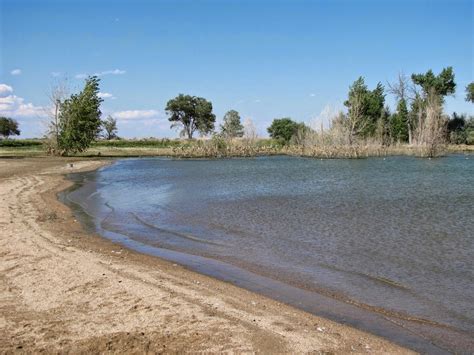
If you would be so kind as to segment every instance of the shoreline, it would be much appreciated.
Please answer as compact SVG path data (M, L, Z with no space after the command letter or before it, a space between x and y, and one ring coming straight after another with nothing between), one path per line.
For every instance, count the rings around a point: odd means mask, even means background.
M122 248L104 238L86 232L67 207L57 200L56 194L72 184L64 178L64 174L74 171L94 169L104 165L107 161L86 161L79 159L10 159L0 161L0 194L5 202L1 207L0 220L3 229L0 247L2 272L0 352L24 351L73 352L98 351L226 351L303 352L320 351L336 353L412 353L410 351L379 337L307 313L235 286L191 271L170 262ZM66 166L70 160L75 164L73 170Z
M140 243L127 236L92 227L93 232L126 248L134 250L140 253L160 258L183 266L190 270L245 289L281 302L314 315L319 316L354 327L360 330L424 353L443 353L454 351L462 353L473 345L472 340L464 331L428 319L420 318L402 311L398 312L376 306L372 306L336 293L320 288L315 289L280 278L274 278L261 270L252 269L241 263L229 263L225 259L208 257L204 255L190 254L181 252L177 249L165 249ZM87 225L94 225L93 217L83 210L82 202L65 203L74 211L77 218ZM82 186L87 175L76 174L70 179L76 186ZM93 192L93 187L87 187L84 197ZM379 282L387 283L386 279Z

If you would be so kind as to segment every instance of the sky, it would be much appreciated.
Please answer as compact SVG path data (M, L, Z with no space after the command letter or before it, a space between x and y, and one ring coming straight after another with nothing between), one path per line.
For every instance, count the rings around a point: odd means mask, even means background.
M229 109L236 109L243 119L251 119L262 137L274 118L289 117L318 127L341 109L351 83L362 75L371 90L379 81L383 84L394 81L401 72L409 75L430 70L439 73L443 67L452 66L456 75L457 93L446 100L445 111L474 114L473 105L465 101L465 86L474 80L474 45L473 0L406 1L382 0L313 0L260 1L240 0L83 1L0 0L0 115L18 119L23 137L41 137L44 133L48 122L49 92L55 83L66 82L70 93L78 92L83 85L85 76L95 74L101 78L102 111L104 118L109 114L118 119L119 137L178 137L177 131L171 129L164 109L167 101L181 93L204 97L212 102L218 123ZM395 109L394 97L387 93L386 103Z

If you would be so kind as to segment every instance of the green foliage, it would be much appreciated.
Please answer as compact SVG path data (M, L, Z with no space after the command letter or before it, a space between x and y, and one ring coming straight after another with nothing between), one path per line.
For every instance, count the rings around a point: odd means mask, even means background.
M204 135L208 134L214 130L215 116L212 112L212 103L203 98L194 96L179 94L176 98L169 100L166 106L166 111L170 116L168 121L172 122L171 128L181 126L182 128L181 135L185 136L189 139L192 139L195 131L198 131Z
M106 119L101 122L103 131L104 131L104 137L106 140L110 140L118 138L117 133L118 132L117 125L117 120L113 118L113 117L109 115Z
M474 82L471 82L471 83L467 85L466 90L466 101L471 101L469 102L474 103Z
M472 116L467 120L465 128L466 132L466 144L470 145L474 145L474 116Z
M38 139L10 139L6 140L0 140L0 147L17 147L26 148L39 147L43 145L44 143L42 140Z
M238 137L242 137L244 133L244 128L242 124L241 125L241 120L240 116L238 112L234 110L229 110L224 116L223 121L223 125L221 125L221 132L224 137L231 138Z
M11 118L4 117L0 117L0 135L6 138L13 135L20 135L20 131L18 127L18 122L15 120Z
M286 144L290 141L293 136L300 130L305 130L306 126L302 123L298 123L294 121L290 118L283 118L279 119L274 119L270 127L266 128L271 138L279 140Z
M414 130L418 125L420 118L423 119L423 118L425 114L425 109L426 103L425 101L420 94L416 93L416 94L410 105L409 117L409 121L410 121L412 126L412 130Z
M432 91L441 97L443 97L447 95L454 94L456 86L454 79L454 73L452 67L448 67L443 69L439 75L435 76L431 69L424 74L412 74L411 78L415 85L419 85L423 90L426 95Z
M408 119L409 113L407 107L406 100L402 98L398 103L397 108L397 112L392 115L391 122L391 132L393 139L397 142L408 142Z
M59 122L59 138L58 142L59 154L64 155L85 151L97 137L100 131L101 124L100 115L101 117L100 105L103 100L98 96L100 79L95 76L93 76L86 79L84 89L78 94L74 94L60 105Z
M369 90L366 85L363 77L359 77L351 86L349 90L348 99L343 103L348 109L348 114L350 117L350 121L353 122L353 126L351 130L353 134L363 136L361 137L373 136L377 126L377 122L383 112L385 99L384 88L382 84L379 82L374 90Z
M453 144L466 144L468 136L466 115L459 115L455 112L454 112L451 119L448 120L446 128L447 137L449 142Z

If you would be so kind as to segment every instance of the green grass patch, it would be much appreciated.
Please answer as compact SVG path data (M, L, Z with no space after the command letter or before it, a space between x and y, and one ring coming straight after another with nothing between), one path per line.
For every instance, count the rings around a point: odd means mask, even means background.
M4 139L0 140L0 148L24 148L41 147L43 144L43 140L39 139Z

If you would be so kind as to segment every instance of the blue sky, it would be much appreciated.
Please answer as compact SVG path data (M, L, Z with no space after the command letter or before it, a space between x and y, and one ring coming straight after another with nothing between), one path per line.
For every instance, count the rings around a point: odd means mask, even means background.
M20 121L23 137L42 136L49 89L53 82L67 77L71 92L81 89L84 74L100 74L101 90L105 97L102 113L115 115L119 122L119 135L127 137L177 136L177 132L170 129L164 110L167 100L181 93L202 96L212 101L218 120L228 109L236 109L244 119L251 118L262 136L273 118L289 116L298 121L317 122L326 120L329 114L341 108L349 86L359 76L364 76L370 88L381 82L393 81L401 70L408 75L432 69L436 72L447 66L453 66L458 86L456 96L446 100L446 112L458 111L473 114L473 105L464 101L464 87L473 80L474 56L473 0L421 1L309 1L297 0L277 1L215 0L163 1L46 1L0 0L0 115L11 115ZM387 95L387 103L394 107L393 98Z

